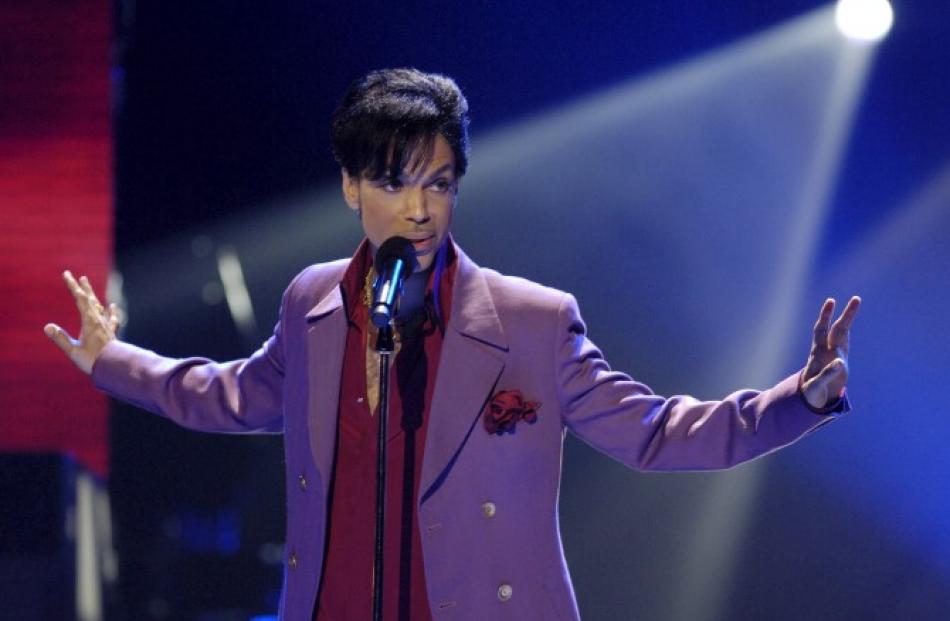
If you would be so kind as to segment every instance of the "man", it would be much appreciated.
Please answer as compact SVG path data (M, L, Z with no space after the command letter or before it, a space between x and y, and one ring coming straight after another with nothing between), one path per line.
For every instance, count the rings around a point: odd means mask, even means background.
M620 372L612 372L586 334L573 296L476 266L450 238L450 225L467 159L467 103L455 83L446 77L405 69L373 72L352 86L333 117L333 150L341 166L343 199L359 216L366 238L351 259L308 267L287 287L273 336L250 358L221 364L202 359L172 360L115 340L116 310L102 308L87 279L63 274L83 317L78 341L53 324L45 326L48 334L100 388L185 426L212 432L284 432L288 510L285 581L280 610L283 620L369 619L372 593L375 435L378 402L375 334L367 309L372 292L374 251L388 238L399 235L411 239L419 266L406 283L395 321L397 337L387 455L384 619L578 619L578 613L558 533L557 502L563 437L568 429L593 446L636 469L723 469L786 445L849 409L844 393L847 372L848 332L861 300L853 298L833 325L834 300L825 301L815 325L812 350L804 368L767 391L739 391L718 402L699 402L689 397L662 398Z

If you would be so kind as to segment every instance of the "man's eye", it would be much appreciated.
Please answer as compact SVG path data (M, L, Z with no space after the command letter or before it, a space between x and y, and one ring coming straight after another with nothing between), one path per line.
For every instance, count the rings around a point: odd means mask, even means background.
M445 179L438 179L432 183L431 186L433 189L439 192L448 192L451 188L451 184L449 180Z
M401 181L393 179L394 180L388 180L380 186L383 189L388 192L396 192L402 189L403 185Z

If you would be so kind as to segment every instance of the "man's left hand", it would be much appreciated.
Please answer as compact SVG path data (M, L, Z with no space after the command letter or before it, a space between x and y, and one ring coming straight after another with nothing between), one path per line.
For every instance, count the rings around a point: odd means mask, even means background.
M832 404L843 395L848 376L849 331L861 303L861 297L853 296L838 319L832 323L836 301L832 298L827 299L822 306L814 330L812 347L803 373L801 390L806 401L815 409L822 409Z

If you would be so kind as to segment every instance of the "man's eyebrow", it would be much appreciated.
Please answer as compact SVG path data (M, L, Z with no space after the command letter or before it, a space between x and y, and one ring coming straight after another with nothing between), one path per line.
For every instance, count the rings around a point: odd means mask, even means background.
M410 181L414 175L408 173L404 170L396 174L386 174L379 178L377 181L382 184L394 181ZM430 180L449 171L454 172L454 165L452 162L448 162L425 176L425 179Z
M432 178L440 175L450 170L454 170L454 163L448 162L428 175L427 177L431 179Z

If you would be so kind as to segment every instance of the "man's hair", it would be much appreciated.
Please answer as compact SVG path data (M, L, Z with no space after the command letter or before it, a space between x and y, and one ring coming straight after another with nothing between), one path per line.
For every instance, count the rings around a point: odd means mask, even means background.
M457 84L450 78L439 74L425 73L411 68L375 70L352 84L334 113L331 126L332 149L337 162L351 176L365 176L370 179L398 176L408 164L414 170L430 161L435 138L442 134L455 155L455 173L459 178L466 172L468 157L468 104Z

